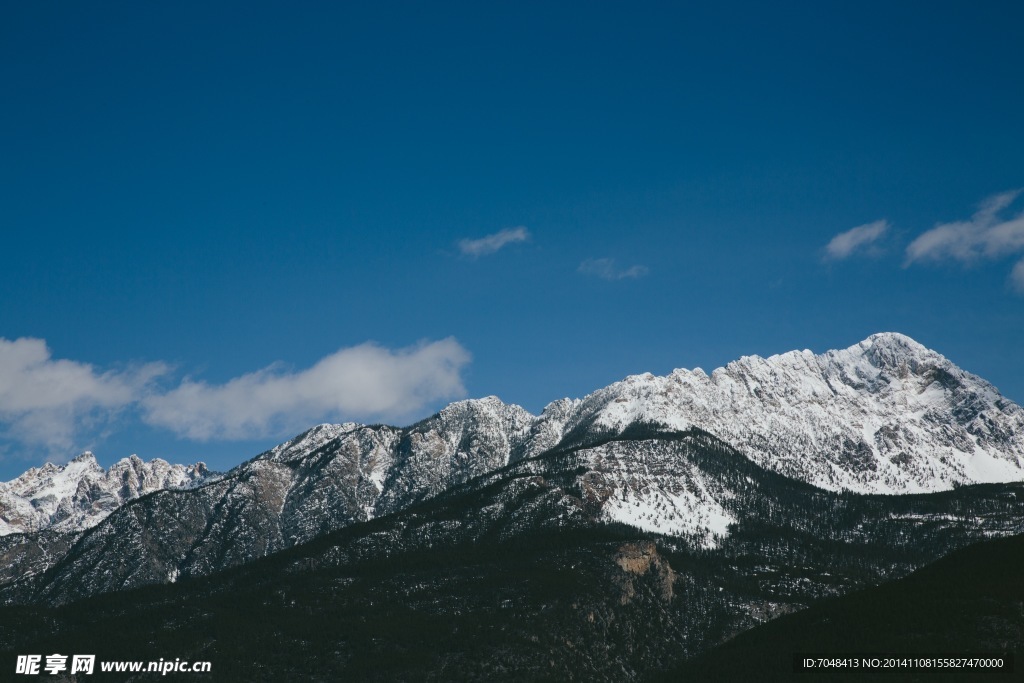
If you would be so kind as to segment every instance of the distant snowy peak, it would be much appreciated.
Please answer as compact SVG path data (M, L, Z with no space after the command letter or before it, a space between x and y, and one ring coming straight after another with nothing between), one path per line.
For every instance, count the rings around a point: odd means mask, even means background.
M901 334L879 333L849 348L816 355L809 351L795 351L766 358L746 356L708 375L701 370L677 370L668 376L635 375L588 396L567 422L566 432L585 424L591 431L618 433L637 421L677 430L697 426L734 445L764 467L827 489L882 493L902 493L945 490L958 484L1024 480L1024 411L981 378L964 371L939 354Z
M49 463L40 468L32 468L14 480L0 484L0 535L52 529L67 531L79 531L93 526L125 502L157 490L194 486L204 481L210 474L203 463L188 466L172 465L161 459L144 462L135 455L122 459L104 471L91 452L85 452L66 464L59 466Z

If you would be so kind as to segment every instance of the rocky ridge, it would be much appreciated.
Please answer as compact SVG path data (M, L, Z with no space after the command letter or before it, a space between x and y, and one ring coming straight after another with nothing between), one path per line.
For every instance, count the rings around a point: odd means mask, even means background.
M828 490L891 494L941 491L965 484L1014 481L1024 479L1024 410L998 392L990 383L957 367L945 357L898 333L881 333L848 348L816 355L809 351L795 351L766 358L749 355L707 374L702 370L677 370L665 377L634 375L585 397L567 416L564 429L616 433L639 421L682 431L694 426L719 436L765 468Z
M0 536L49 530L63 532L75 532L94 526L123 504L156 490L186 488L200 484L211 476L203 462L188 466L172 465L160 458L145 462L135 455L123 459L106 469L101 468L92 452L86 452L64 465L45 464L42 468L32 468L12 481L0 483Z

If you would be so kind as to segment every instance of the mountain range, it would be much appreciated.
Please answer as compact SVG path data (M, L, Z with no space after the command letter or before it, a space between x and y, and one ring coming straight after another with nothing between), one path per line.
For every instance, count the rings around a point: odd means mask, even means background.
M6 604L4 643L61 642L95 633L124 633L124 644L154 635L146 625L169 604L184 605L175 641L194 658L240 653L251 639L293 644L309 656L269 663L276 676L316 664L382 680L448 672L458 678L639 678L669 668L763 622L822 600L895 579L980 539L1024 533L1024 411L984 381L903 335L883 333L841 351L746 357L712 372L678 370L665 377L634 375L581 399L554 401L538 416L492 397L459 402L408 428L357 424L321 425L223 474L129 458L105 473L86 455L61 468L49 465L0 487L0 597ZM223 635L238 599L266 612L233 636ZM91 621L69 616L80 600L89 600ZM321 627L315 635L295 623L301 613ZM244 668L237 680L267 673ZM133 615L123 610L124 598L139 607Z

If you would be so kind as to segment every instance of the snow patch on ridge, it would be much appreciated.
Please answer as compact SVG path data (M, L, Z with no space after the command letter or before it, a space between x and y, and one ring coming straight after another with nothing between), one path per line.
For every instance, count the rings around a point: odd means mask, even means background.
M670 494L658 488L641 492L631 491L616 492L602 507L603 518L609 521L623 523L646 531L675 536L700 536L703 540L702 547L709 548L717 547L718 541L728 535L728 527L737 521L714 501L703 500L688 492Z

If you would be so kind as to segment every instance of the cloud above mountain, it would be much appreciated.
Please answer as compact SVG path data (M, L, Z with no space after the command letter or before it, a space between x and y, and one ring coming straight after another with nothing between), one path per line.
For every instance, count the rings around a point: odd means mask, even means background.
M1024 211L1010 213L1009 209L1024 192L1023 188L994 194L982 201L969 219L938 224L918 235L905 246L903 268L925 264L956 263L967 265L976 265L1011 258L1016 260L1008 278L1009 287L1024 296ZM878 244L891 233L891 225L885 220L879 220L836 234L825 247L823 261L838 261L861 255L879 255L883 252Z
M585 259L577 269L579 273L600 278L605 280L612 281L627 279L635 279L645 276L649 273L649 269L643 265L633 265L625 268L617 265L615 259L609 258Z
M1017 293L1024 295L1024 260L1022 260L1017 262L1011 272L1010 278L1011 284Z
M303 370L290 370L280 363L217 384L190 378L175 382L171 366L160 361L104 371L81 361L54 358L44 339L0 339L0 437L10 445L46 451L52 459L62 459L89 445L120 419L134 418L192 440L237 440L258 438L298 430L322 420L408 418L434 401L465 396L462 373L472 356L452 337L393 350L370 342L338 350Z
M994 195L984 200L969 220L940 224L915 238L908 246L906 252L906 264L927 261L954 260L969 264L984 259L993 259L1024 251L1024 212L1008 218L1000 217L1001 213L1013 203L1022 191L1018 189Z
M155 380L168 374L170 367L160 362L132 365L120 370L100 371L90 364L64 359L54 359L45 341L34 338L21 338L11 341L0 337L0 432L5 437L29 446L54 451L76 447L82 435L110 422L123 410L151 390Z
M873 245L889 231L889 224L885 219L858 226L834 236L825 248L826 260L842 260L858 254L871 253Z
M1022 193L1023 189L1016 189L991 196L984 200L969 220L942 223L918 236L907 246L905 266L920 263L952 261L967 264L998 260L1010 256L1020 257L1024 252L1024 211L1006 217L1006 211ZM1010 273L1010 285L1020 293L1024 294L1024 259L1019 259Z
M458 247L462 255L474 258L495 253L506 246L511 244L529 241L531 235L525 226L519 226L514 228L504 229L498 232L479 238L473 239L467 238L459 240Z
M219 385L187 379L167 393L147 397L142 401L146 423L169 429L180 436L197 440L255 438L303 428L318 420L408 417L432 401L465 395L461 372L471 356L453 337L402 349L392 350L370 343L339 350L305 370L288 371L277 365L240 376Z

